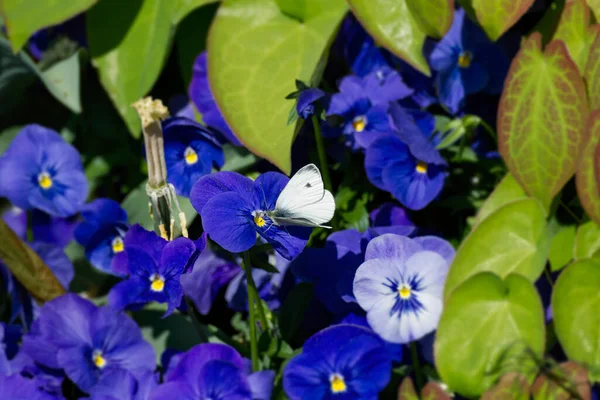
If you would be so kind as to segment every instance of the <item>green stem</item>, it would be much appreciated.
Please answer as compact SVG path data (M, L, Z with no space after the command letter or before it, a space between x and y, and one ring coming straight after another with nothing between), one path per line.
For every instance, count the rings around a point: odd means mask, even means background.
M416 382L417 387L417 391L421 390L424 385L424 377L420 365L418 353L416 345L414 341L410 343L411 355Z
M268 330L268 324L266 316L255 282L254 282L252 274L247 275L247 281L248 291L251 292L252 297L255 299L259 313L259 317L262 327L263 331ZM250 252L244 252L244 264L250 266L251 270Z
M314 114L312 118L313 127L317 148L319 158L320 168L324 183L325 188L330 191L332 190L331 180L330 180L328 167L324 145L320 127L319 120Z
M484 128L490 135L493 138L491 139L497 140L497 136L496 133L489 124L482 119L481 118L480 123Z
M204 329L203 324L199 320L197 315L197 311L194 304L188 296L184 296L184 298L188 308L188 313L192 321L192 323L198 334L201 340L201 342L206 343L210 340L209 339Z
M249 288L255 284L252 277L252 268L249 262L249 252L244 252L244 267L248 288L247 292L248 296L249 322L251 352L252 370L256 372L259 370L258 347L257 328L256 323L254 291Z

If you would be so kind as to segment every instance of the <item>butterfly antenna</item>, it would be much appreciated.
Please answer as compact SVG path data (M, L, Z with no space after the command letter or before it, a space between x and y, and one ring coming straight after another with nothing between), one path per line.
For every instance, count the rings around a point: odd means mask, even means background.
M265 210L267 207L266 196L262 185L262 181L260 184L260 186L263 196L264 206Z

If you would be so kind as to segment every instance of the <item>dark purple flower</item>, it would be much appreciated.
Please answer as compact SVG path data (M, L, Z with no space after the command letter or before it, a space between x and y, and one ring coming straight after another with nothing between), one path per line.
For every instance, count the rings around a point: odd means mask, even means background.
M111 369L101 376L95 386L90 390L90 400L147 400L150 394L158 384L156 375L151 371L146 371L136 376L126 370L120 369Z
M189 239L181 237L169 242L159 237L156 233L148 231L138 225L133 225L124 238L124 252L115 257L115 262L121 264L126 262L126 269L121 265L118 269L128 271L129 277L112 288L108 297L110 305L118 309L129 307L136 307L154 301L161 303L168 303L168 308L165 316L169 315L180 305L183 295L183 289L180 282L180 277L186 268L188 262L196 250L195 244Z
M14 374L9 376L4 376L0 374L0 399L21 400L61 400L62 396L58 397L52 394L46 393L38 388L35 381L26 378L18 374Z
M338 324L345 324L356 325L364 327L372 331L372 329L369 324L365 316L353 313L348 313ZM402 361L403 351L403 345L386 341L386 347L391 360L398 363Z
M446 175L446 163L425 133L421 131L411 115L399 105L393 104L390 108L390 120L394 127L395 134L381 137L373 142L367 149L365 159L365 169L370 182L375 186L392 194L406 207L413 210L420 210L426 206L439 195L443 187Z
M162 125L164 137L164 149L168 180L175 188L178 195L189 197L192 186L200 177L211 173L212 169L222 167L225 161L223 152L220 144L214 137L211 131L194 121L183 117L173 117L164 121Z
M389 103L408 96L413 92L403 83L399 73L389 68L373 72L361 79L354 76L348 76L342 79L339 87L340 93L333 95L327 111L327 115L339 115L344 119L340 130L327 133L328 135L344 133L348 146L355 150L367 147L376 138L390 134L391 130L387 115Z
M509 66L508 58L499 47L488 40L482 29L466 17L464 9L457 9L455 13L451 28L433 50L429 59L432 69L437 72L435 83L441 103L447 107L451 113L455 114L461 110L467 95L485 90L491 93L495 94L500 92Z
M321 90L316 88L309 88L300 92L296 105L296 110L299 117L303 119L307 119L314 114L316 109L315 106L325 97L325 93Z
M269 400L272 392L274 373L270 371L264 371L248 374L244 360L234 349L226 345L209 343L197 345L171 362L176 365L170 366L165 376L165 383L156 388L151 395L149 400L161 400L167 398L174 398L184 400L206 399L217 400Z
M115 273L112 267L114 256L124 250L124 244L123 240L129 227L127 220L127 214L116 201L109 199L97 199L83 206L81 213L84 220L77 227L75 231L75 238L81 245L85 247L86 257L95 268L107 273Z
M393 203L389 202L382 205L370 213L370 218L371 226L364 235L370 239L385 233L393 233L398 235L409 236L415 231L416 227L408 217L406 211L401 207Z
M337 399L375 399L380 391L386 386L390 379L391 373L391 360L383 340L370 330L356 325L337 325L319 332L306 341L301 354L291 359L286 366L283 375L283 385L286 393L291 400L298 400L309 399L314 400Z
M45 304L40 311L40 316L34 323L30 332L23 338L22 350L38 363L49 368L63 370L70 379L85 392L89 392L103 374L114 369L124 369L136 375L155 369L155 355L151 346L143 340L141 332L135 322L125 314L114 310L109 307L99 308L89 301L74 294L67 294Z
M363 77L374 71L376 71L389 66L382 49L375 44L373 39L367 33L357 20L350 14L343 22L338 36L344 57L355 75Z
M0 180L2 184L0 191L0 195L8 198L13 204L22 209L28 209L36 208L55 216L68 217L78 212L83 205L87 196L88 186L80 155L74 147L64 141L59 134L52 130L41 126L33 124L23 128L0 159Z
M208 314L210 310L214 300L219 292L240 270L239 265L233 261L226 260L215 253L207 247L197 258L190 273L181 276L180 281L184 291L185 296L192 300L198 312L204 315Z
M287 259L292 259L304 249L311 231L310 228L290 226L276 226L269 217L268 212L274 210L277 198L289 180L288 176L275 172L268 172L261 175L254 181L237 173L224 171L212 174L201 178L193 187L190 197L191 202L194 207L201 215L204 229L212 239L228 251L236 253L246 251L255 245L257 233L273 246L276 251Z
M76 216L66 218L53 216L39 210L35 209L31 211L32 226L32 230L34 241L51 244L62 248L66 246L73 238L74 231L78 223ZM4 220L15 233L25 241L27 238L27 213L23 210L17 207L12 207L5 212L2 216Z
M237 139L225 120L216 103L209 84L207 62L207 52L203 52L196 58L193 69L193 74L189 89L189 96L195 106L202 115L203 122L208 126L217 130L230 142L236 146L242 146L241 142Z

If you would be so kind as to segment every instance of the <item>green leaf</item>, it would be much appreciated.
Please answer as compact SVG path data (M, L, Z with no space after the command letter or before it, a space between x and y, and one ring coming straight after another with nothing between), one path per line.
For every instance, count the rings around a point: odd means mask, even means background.
M600 259L600 226L592 221L590 221L578 227L574 245L574 255L575 259L596 258Z
M590 218L598 224L600 224L600 186L596 178L594 169L595 169L596 150L600 143L600 110L595 110L590 116L586 130L590 136L588 142L584 144L584 148L580 158L578 169L576 175L576 185L578 196L583 207ZM594 103L594 94L591 93L590 101ZM600 42L598 49L600 51ZM596 101L600 101L599 97ZM591 90L594 87L590 86Z
M295 80L312 81L322 57L326 58L327 48L346 10L343 0L330 0L326 2L311 0L309 4L318 6L319 13L313 13L302 23L283 14L274 0L232 0L222 4L212 25L208 41L208 65L210 84L217 103L231 129L247 148L255 154L268 160L286 173L291 173L291 148L295 135L295 128L286 124L292 102L284 97L295 90Z
M593 42L590 47L588 56L584 72L584 78L586 82L588 91L590 107L591 110L598 110L600 107L600 34L596 34Z
M80 88L80 64L79 51L68 58L54 64L48 69L44 71L36 71L51 94L58 100L72 111L76 113L81 113Z
M595 37L595 33L590 26L590 11L584 0L571 0L565 4L557 29L552 39L562 40L566 45L570 55L577 65L580 71L583 72L585 68L590 46Z
M512 273L519 274L533 282L540 276L545 265L549 247L550 238L546 228L546 215L540 204L534 199L524 199L507 204L491 214L476 227L463 242L457 252L447 277L445 287L445 299L449 296L455 288L470 277L480 272L486 271L495 273L502 278Z
M530 400L530 386L526 377L521 374L513 372L508 372L502 376L497 384L482 395L481 400Z
M447 148L455 144L458 140L471 133L480 125L481 119L474 115L466 115L466 116L452 120L446 126L440 127L444 130L439 131L445 134L441 142L437 144L436 148L440 150Z
M576 233L576 226L572 225L558 225L556 234L552 238L548 257L552 271L558 271L569 263L574 257L574 249Z
M498 135L499 149L510 171L527 193L539 200L548 211L552 200L574 173L587 135L585 128L588 111L585 87L575 64L571 59L563 41L552 41L542 53L541 48L541 35L535 32L523 44L519 52L512 62L505 84L498 113Z
M560 364L538 376L532 387L533 400L546 400L550 399L557 400L570 400L575 398L586 399L592 399L591 390L588 373L584 367L572 361L568 361Z
M556 334L562 347L569 359L579 362L586 366L591 374L592 380L597 381L600 377L600 323L600 314L598 310L600 306L600 261L588 259L577 261L566 268L561 274L555 284L552 297L552 308Z
M594 14L596 20L600 19L600 0L587 0L587 3L588 5L591 9Z
M228 143L223 146L223 150L225 157L225 163L221 169L223 171L233 171L240 172L246 170L257 162L257 157L253 154L243 147L237 147Z
M150 215L148 206L149 200L145 190L146 182L143 182L141 185L131 191L123 201L120 206L127 212L129 222L132 224L139 224L146 229L150 230L154 230L154 221ZM191 204L188 198L178 196L178 200L182 211L186 217L187 227L189 227L194 219L198 214Z
M282 305L279 315L279 325L282 339L290 344L296 332L304 320L305 314L308 308L313 295L313 289L312 284L306 283L301 283L294 287Z
M504 280L491 273L481 273L474 276L456 288L446 303L437 329L434 348L436 367L443 381L453 390L468 398L478 396L491 387L506 372L521 372L531 383L536 373L536 364L533 358L539 359L543 355L545 338L544 311L540 298L533 284L522 276L515 274L508 275Z
M7 266L10 271L29 293L37 300L42 303L53 299L66 293L65 289L58 280L51 270L37 254L22 240L13 231L1 218L0 221L0 255L0 259Z
M101 82L133 136L138 138L141 132L141 123L131 104L148 93L159 76L168 54L176 26L183 17L195 8L210 1L204 0L178 0L126 1L114 2L105 0L90 9L87 15L87 33L93 65L98 69ZM110 20L110 29L106 29L106 22Z
M440 386L440 384L434 381L430 381L421 389L421 400L450 400L452 399L448 393Z
M0 134L0 156L6 151L14 139L22 129L22 126L15 126L4 130Z
M19 55L13 54L8 41L0 36L0 70L0 104L3 104L0 108L0 120L6 120L16 110L23 108L23 104L25 101L26 90L35 82L36 78L35 72L29 67Z
M91 7L98 0L46 0L39 2L35 2L20 0L3 0L0 4L0 13L4 21L11 43L12 48L15 53L19 51L33 33L40 29L59 24L84 11Z
M454 14L454 0L421 0L419 1L408 1L407 4L412 15L419 25L420 29L429 36L438 39L444 36L449 29L452 23Z
M416 19L410 11L407 3L411 0L347 0L354 14L365 28L373 37L378 44L384 47L429 77L431 73L423 54L423 46L426 36Z
M410 376L406 376L402 381L400 386L398 390L398 400L420 400L415 389L414 384Z
M467 0L476 13L477 19L490 39L496 41L502 34L516 23L527 11L535 0L513 0L509 1L501 0Z
M511 202L527 198L526 194L520 185L510 173L508 173L500 182L486 200L478 212L474 219L473 226L477 225L488 217L492 213L501 207Z

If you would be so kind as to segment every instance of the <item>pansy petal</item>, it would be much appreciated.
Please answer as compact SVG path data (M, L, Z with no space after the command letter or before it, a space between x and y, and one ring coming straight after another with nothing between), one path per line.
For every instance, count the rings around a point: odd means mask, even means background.
M422 251L422 247L416 242L406 237L390 234L385 234L370 241L367 247L365 255L365 260L377 259L377 258L397 260L402 265L407 259L418 251Z
M89 301L75 294L67 294L46 303L42 308L42 315L39 320L40 322L40 331L50 340L58 346L63 347L71 347L91 342L89 327L89 316L96 310L96 306Z
M254 203L260 210L267 211L275 209L276 202L281 192L289 181L289 178L283 174L276 172L267 172L260 175L254 182Z
M96 384L98 377L94 366L90 357L89 351L86 347L80 346L75 347L59 348L57 355L57 359L60 365L70 380L74 382L79 388L85 392L89 392L92 387Z
M450 265L453 260L454 256L456 252L454 248L450 243L445 240L435 236L423 236L412 239L421 245L424 250L432 251L442 256L446 261Z
M414 91L406 85L397 71L387 67L383 67L372 72L364 78L365 91L373 105L384 104L405 98L411 95Z
M443 288L449 266L446 260L440 255L432 251L421 251L414 254L407 259L405 263L404 276L418 276L419 282L419 287L423 288L422 290L430 294L441 298L443 294Z
M385 136L374 141L366 150L366 154L364 164L367 176L370 182L379 189L386 190L386 187L383 181L383 170L389 163L410 159L409 149L401 140L394 136Z
M190 195L190 200L195 209L200 213L208 201L217 195L227 192L237 192L243 195L251 195L253 192L253 181L250 179L238 173L227 171L222 171L217 173L211 174L200 178L192 188Z
M166 278L170 278L176 275L180 275L183 271L189 259L196 250L196 247L193 241L184 237L179 237L174 240L169 242L164 248L161 256L160 263L158 267L158 272Z
M127 212L121 207L119 203L111 199L101 198L91 201L81 208L81 215L85 220L89 222L93 221L99 223L106 224L116 222L127 221Z
M268 370L253 373L248 376L248 381L252 395L252 399L261 400L270 400L272 393L274 384L275 372Z
M125 250L132 247L140 248L142 249L151 256L155 263L159 263L162 251L168 242L153 231L148 231L138 224L135 224L129 228L125 236L124 241Z
M253 400L251 391L244 370L240 369L233 364L219 360L212 360L202 367L199 382L197 382L200 398L208 398L213 397L218 399L239 400Z
M150 281L145 278L136 276L120 282L113 286L108 295L108 301L111 307L117 310L122 310L133 304L136 304L140 302L144 294L148 292L150 287Z
M281 256L289 260L291 260L301 253L304 249L312 232L312 229L308 227L290 226L283 226L281 227L272 225L269 229L259 228L258 232L262 237L266 239Z
M229 193L223 193L214 197L206 203L202 210L202 221L204 229L212 239L222 247L231 252L242 252L251 248L256 243L256 231L253 225L251 212L254 210L249 209L247 201L234 191Z
M353 291L358 303L364 310L369 311L383 298L394 298L397 296L396 285L400 280L400 271L393 263L398 261L393 261L389 259L372 259L366 261L357 269L354 280Z
M162 400L170 398L180 400L197 400L198 396L190 386L185 382L168 382L161 385L154 389L150 395L149 400Z
M456 67L439 72L435 79L435 83L440 101L452 114L456 114L463 108L466 94L464 85L462 80L460 68L457 65Z
M166 281L164 289L166 296L168 304L168 308L163 317L164 319L171 314L180 304L183 297L183 288L178 280L171 279L171 280Z

